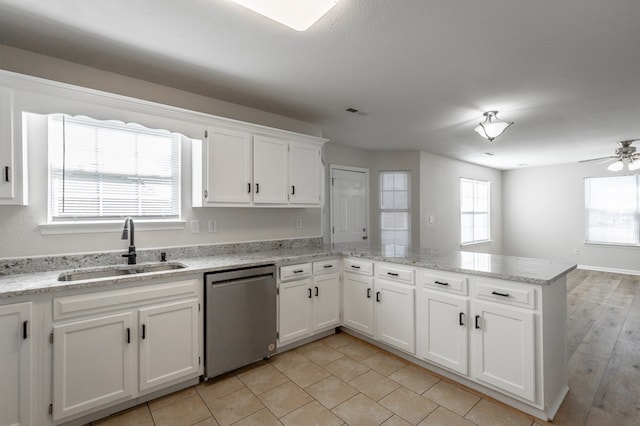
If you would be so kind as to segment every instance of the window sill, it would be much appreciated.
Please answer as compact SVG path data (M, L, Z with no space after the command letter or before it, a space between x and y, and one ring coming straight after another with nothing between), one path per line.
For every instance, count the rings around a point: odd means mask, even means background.
M473 242L461 244L460 245L461 248L473 246L476 246L489 244L493 242L492 240L485 240L483 241Z
M640 248L640 245L628 244L615 243L593 242L584 242L585 247L586 246L600 247L617 248Z
M80 223L76 222L60 223L50 223L38 225L41 235L47 235L78 234L103 233L120 232L123 227L123 221L111 222L86 222ZM135 227L136 231L167 230L177 230L184 229L186 222L181 220L159 221L144 221L140 220L135 222Z

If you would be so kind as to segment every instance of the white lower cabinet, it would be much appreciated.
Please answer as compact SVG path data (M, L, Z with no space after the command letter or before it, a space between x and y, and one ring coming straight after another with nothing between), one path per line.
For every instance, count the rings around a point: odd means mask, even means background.
M311 282L311 278L304 279L281 283L279 289L279 324L278 339L280 344L285 344L307 336L311 335L311 303L312 297Z
M415 353L415 325L414 306L415 290L412 286L376 278L375 285L375 337L379 340L410 353Z
M202 281L195 279L133 288L59 297L53 299L53 393L52 412L54 421L78 417L142 395L200 375L200 346L199 309Z
M100 316L55 326L53 332L53 383L54 387L53 398L53 416L54 420L81 413L118 401L132 397L134 392L133 383L134 352L132 342L133 312L126 312L112 315Z
M370 336L374 336L373 285L373 277L344 272L343 277L343 298L344 302L343 313L343 321L344 325Z
M469 303L468 298L449 294L424 288L419 291L417 299L417 314L416 331L418 343L417 353L419 357L445 367L466 376L469 372L468 363L468 354L469 350L468 339L468 317Z
M474 312L472 340L473 366L473 378L485 382L516 395L531 401L535 401L536 362L535 357L536 351L534 322L535 312L526 310L477 300L473 304Z
M32 424L32 408L33 404L32 391L32 371L33 347L31 335L31 320L32 306L31 301L0 306L0 422L0 426L23 426Z
M196 299L171 303L139 309L140 340L139 351L139 390L146 390L172 381L186 375L197 374L199 366L198 339L198 304Z
M333 271L337 270L337 260L323 262L318 262L281 267L278 300L279 307L278 314L278 340L280 345L288 344L298 340L340 325L341 321L341 289L339 273L320 272L312 275L313 270L324 270L316 264L322 263L326 266L330 266Z

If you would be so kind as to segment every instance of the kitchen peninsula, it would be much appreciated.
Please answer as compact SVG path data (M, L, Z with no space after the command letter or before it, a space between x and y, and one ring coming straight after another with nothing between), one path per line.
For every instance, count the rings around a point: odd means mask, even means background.
M338 327L415 363L545 420L553 417L567 392L566 335L566 276L576 265L548 260L428 249L411 249L402 257L387 257L379 248L362 245L322 245L317 238L295 242L285 241L172 248L163 250L170 261L184 264L185 268L74 281L58 281L59 274L75 271L99 270L107 265L121 264L120 252L23 259L0 259L0 269L8 275L0 276L0 309L22 308L34 320L26 319L25 336L34 336L27 353L32 360L16 380L32 380L38 389L54 389L53 396L44 391L22 396L33 424L58 424L72 420L83 420L118 410L194 383L203 372L198 360L202 351L202 315L197 311L202 299L203 273L268 264L279 266L279 352L329 334ZM142 381L112 401L80 408L64 407L56 391L65 392L58 384L62 380L56 372L60 358L50 346L41 344L56 326L69 326L73 309L92 319L103 294L120 303L131 294L143 301L142 293L154 294L155 302L167 296L168 288L185 311L192 312L193 364L188 374L160 384ZM322 295L323 272L318 270L327 259L333 259L340 270L331 271L338 281L339 294L333 302L339 313L339 323L317 328L311 327L289 338L282 335L288 324L286 291L284 269L309 271L286 282L286 289L301 286L305 299L313 286ZM159 260L161 250L139 250L140 264ZM53 399L53 417L42 413ZM127 305L127 309L150 310ZM142 355L145 347L136 350Z

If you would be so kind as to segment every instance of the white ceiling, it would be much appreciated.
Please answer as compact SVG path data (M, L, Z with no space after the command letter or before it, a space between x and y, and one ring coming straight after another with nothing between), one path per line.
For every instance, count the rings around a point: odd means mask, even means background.
M308 31L299 33L225 0L0 0L0 44L13 46L315 123L333 143L371 150L421 150L501 169L566 163L613 154L617 140L640 138L640 0L343 0ZM516 123L491 144L472 131L485 110L500 110L499 117ZM359 109L362 115L345 112L347 106Z

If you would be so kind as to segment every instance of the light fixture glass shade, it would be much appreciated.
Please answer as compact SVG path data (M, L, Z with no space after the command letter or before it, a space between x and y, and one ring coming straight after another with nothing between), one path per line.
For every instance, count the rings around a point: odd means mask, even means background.
M339 0L230 0L251 10L298 31L305 31L336 5Z
M485 121L479 124L474 130L476 132L481 136L490 141L492 141L499 136L510 126L515 123L503 121L497 118L498 111L488 111L483 114L485 117Z
M628 170L633 171L640 169L640 161L638 161L630 160L628 164Z
M613 172L617 172L622 170L624 166L624 164L622 160L618 160L616 161L607 167L608 170Z

